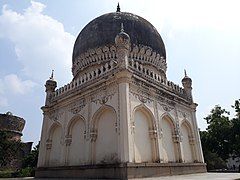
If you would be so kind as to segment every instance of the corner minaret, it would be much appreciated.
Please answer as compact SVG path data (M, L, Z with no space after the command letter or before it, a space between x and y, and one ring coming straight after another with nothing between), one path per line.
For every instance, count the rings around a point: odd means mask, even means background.
M122 12L120 10L120 6L118 2L116 13L117 12Z
M130 36L125 32L124 31L123 23L121 23L121 30L119 34L115 37L115 42L117 49L117 57L119 65L121 68L125 68L126 69L128 65L128 56L130 49Z
M45 106L49 106L50 102L54 92L55 92L55 88L57 87L57 82L54 80L53 75L54 70L52 70L51 76L49 78L46 82L45 86L46 88L45 93L46 91L46 95Z
M192 101L193 101L192 94L192 82L191 78L187 76L186 70L184 70L184 75L185 75L183 79L182 80L182 84L186 93L187 97Z

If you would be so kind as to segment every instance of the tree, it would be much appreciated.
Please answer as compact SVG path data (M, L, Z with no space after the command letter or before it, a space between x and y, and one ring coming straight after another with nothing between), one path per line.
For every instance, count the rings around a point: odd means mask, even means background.
M200 131L200 134L202 146L204 158L207 165L207 170L220 169L222 169L226 167L226 164L222 158L218 156L218 154L211 151L209 147L209 144L211 144L211 139L209 137L209 133L206 131Z
M211 114L209 115L205 118L208 124L207 131L207 140L208 142L207 147L210 152L215 153L221 158L225 161L225 160L229 158L229 154L231 153L231 141L230 143L231 137L231 122L228 117L229 113L224 109L217 105L215 108L211 110Z
M38 159L39 149L39 142L23 160L23 164L22 167L24 168L28 167L32 168L36 168L37 166Z
M235 116L232 120L231 137L231 141L230 141L232 145L232 154L238 157L240 157L240 99L238 100L236 100L234 106L232 106L235 110Z
M17 159L19 150L22 146L22 145L21 141L11 140L11 137L8 132L4 131L0 131L0 167L5 167L10 165L13 161L13 160Z

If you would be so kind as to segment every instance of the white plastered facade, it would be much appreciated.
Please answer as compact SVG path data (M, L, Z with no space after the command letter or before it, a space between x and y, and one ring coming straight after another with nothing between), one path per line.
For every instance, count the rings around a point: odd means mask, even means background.
M38 167L74 166L98 164L131 163L185 163L204 162L196 119L196 105L192 100L191 94L187 94L187 90L180 87L167 80L164 75L166 70L166 61L162 60L160 66L162 71L159 73L154 60L160 60L160 58L146 47L142 46L143 50L139 48L131 50L129 48L130 41L125 39L120 40L116 39L117 44L100 48L103 56L99 61L103 61L78 73L78 76L74 77L73 81L61 88L55 90L56 86L53 79L47 81L46 86L46 105L42 107L43 113L43 124L41 137ZM140 62L136 61L137 57L142 56L143 60ZM108 55L106 57L106 51L106 47Z

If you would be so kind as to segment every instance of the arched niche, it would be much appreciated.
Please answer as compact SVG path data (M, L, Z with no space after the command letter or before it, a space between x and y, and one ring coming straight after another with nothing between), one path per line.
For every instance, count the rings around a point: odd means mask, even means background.
M66 143L68 147L68 160L67 158L68 165L80 165L84 164L86 160L85 153L85 134L86 132L85 121L83 117L79 115L75 115L69 122L67 128L67 132L66 139L68 142Z
M157 148L156 144L157 134L154 117L152 113L146 106L142 105L140 105L135 108L133 112L134 128L134 158L136 163L149 162L153 162L157 160L158 159L157 154Z
M54 122L49 129L48 133L47 148L48 149L47 156L48 156L47 159L49 166L57 166L61 164L62 148L62 143L61 145L62 137L62 127L60 123L58 122Z
M174 131L174 121L172 117L168 114L164 114L161 118L161 122L162 136L162 143L163 157L163 161L166 162L176 162L176 147L174 143L173 137Z
M194 151L192 140L193 140L193 134L192 130L191 125L187 120L183 120L180 127L181 127L182 139L182 146L183 158L183 162L191 162L195 161L193 159L193 153L194 155L193 151Z
M92 121L91 135L92 147L92 155L93 163L100 164L110 163L114 163L118 161L118 139L116 127L117 119L116 113L114 109L112 107L104 105L94 114Z

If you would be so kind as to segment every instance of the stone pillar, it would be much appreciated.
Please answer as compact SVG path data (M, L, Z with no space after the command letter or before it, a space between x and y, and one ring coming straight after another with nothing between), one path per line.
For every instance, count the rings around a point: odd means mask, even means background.
M47 142L47 137L48 139L47 135L48 119L49 121L48 116L48 109L50 108L46 108L45 106L41 108L43 112L43 121L41 135L39 150L38 161L37 167L41 167L46 166L48 165L47 158L46 160L47 156L46 156L48 153L48 149L51 148L49 142Z
M203 162L204 164L204 159L202 149L200 137L199 130L197 125L196 114L196 110L197 104L195 103L194 102L191 106L191 114L193 125L193 129L194 127L193 131L195 139L195 145L194 143L195 148L194 149L196 153L196 157L198 162Z
M127 71L123 71L119 73L118 74L119 80L118 78L119 83L118 87L119 95L118 99L119 101L119 109L118 113L120 129L120 139L119 143L120 143L118 147L119 147L120 157L120 161L123 162L132 162L133 158L133 154L132 153L130 153L134 151L129 148L132 148L131 144L132 136L131 138L130 115L131 111L130 113L129 90L129 81L128 83L129 76L128 78L129 73Z

